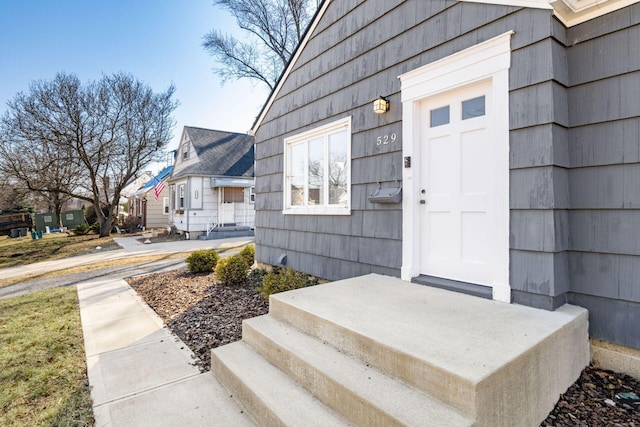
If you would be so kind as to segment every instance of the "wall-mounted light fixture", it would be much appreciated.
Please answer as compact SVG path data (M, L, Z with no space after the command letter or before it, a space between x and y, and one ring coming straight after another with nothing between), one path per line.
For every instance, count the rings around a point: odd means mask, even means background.
M386 113L389 109L389 101L384 98L385 97L379 96L378 98L374 100L374 104L373 109L374 113L379 114Z

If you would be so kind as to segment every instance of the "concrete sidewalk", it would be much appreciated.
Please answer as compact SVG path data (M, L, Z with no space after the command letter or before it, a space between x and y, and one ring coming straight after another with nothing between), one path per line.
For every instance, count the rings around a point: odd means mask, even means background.
M121 277L123 272L85 279L77 285L89 380L93 402L96 426L249 426L254 425L210 372L201 373L194 363L195 357L188 347L166 327L156 314ZM203 249L224 249L239 248L254 241L252 237L244 237L214 240L191 240L144 244L136 237L114 238L122 249L60 259L0 270L0 278L29 275L135 256L170 254Z
M78 290L89 380L93 402L96 426L249 426L254 425L210 372L201 373L194 363L195 357L186 345L165 327L160 319L125 281L120 279L92 280L78 285Z

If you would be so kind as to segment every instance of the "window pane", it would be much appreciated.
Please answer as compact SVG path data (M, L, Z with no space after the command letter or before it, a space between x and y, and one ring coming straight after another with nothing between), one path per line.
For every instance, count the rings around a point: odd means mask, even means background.
M351 118L347 117L309 131L284 139L285 160L284 169L285 176L284 183L284 194L283 213L299 215L349 215L351 199L351 189L346 186L350 179L351 169L350 164Z
M305 171L305 148L304 144L297 144L290 147L290 163L289 168L290 174L290 196L291 198L290 203L292 206L297 205L304 205L304 193Z
M430 122L430 127L435 127L448 124L450 121L450 106L446 106L438 109L431 110L430 115L431 115Z
M464 120L485 115L485 95L480 97L476 98L465 101L462 102L462 120Z
M244 200L244 193L242 188L232 187L224 187L223 191L224 193L223 199L223 203L242 203Z
M348 169L347 156L347 131L341 132L329 135L329 162L328 166L329 172L329 204L336 205L347 205L348 201L347 182Z
M308 141L308 171L308 205L320 205L324 203L324 138L321 137Z

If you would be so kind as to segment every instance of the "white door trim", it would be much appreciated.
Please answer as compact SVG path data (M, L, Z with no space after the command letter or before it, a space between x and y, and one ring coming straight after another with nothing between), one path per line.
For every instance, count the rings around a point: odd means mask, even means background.
M487 114L492 120L493 137L496 142L496 191L497 209L495 270L492 281L493 299L510 303L509 266L509 71L511 54L510 41L513 31L509 31L501 35L399 76L401 83L403 134L403 156L412 158L411 167L403 169L403 250L401 276L404 281L420 275L420 219L418 213L420 194L420 102L432 96L456 89L485 80L490 80L493 102L493 110Z

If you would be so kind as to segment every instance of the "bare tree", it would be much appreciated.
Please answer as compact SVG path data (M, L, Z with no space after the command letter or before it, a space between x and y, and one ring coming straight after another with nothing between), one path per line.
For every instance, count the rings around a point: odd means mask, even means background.
M0 212L5 211L32 211L34 206L35 202L28 192L24 191L21 187L15 185L16 183L14 179L4 174L0 174Z
M144 167L162 155L162 147L170 140L174 122L171 115L177 104L172 98L175 89L172 85L163 93L154 93L151 88L127 74L121 73L110 76L103 76L101 80L82 85L75 75L60 73L51 81L39 81L31 85L29 94L19 93L8 105L8 110L1 122L6 141L1 144L10 153L25 149L31 154L38 149L49 168L34 178L34 170L24 167L25 158L18 162L2 162L6 170L12 171L15 178L31 187L33 191L57 193L87 201L93 204L100 223L100 237L109 235L114 222L121 190L142 171ZM60 179L56 183L51 179L52 174Z
M56 214L60 222L62 205L72 198L73 191L82 181L82 170L76 157L66 150L61 149L59 140L52 131L50 126L40 125L39 117L44 113L43 108L51 95L51 88L47 82L32 82L30 96L19 92L9 104L9 110L2 119L1 127L4 138L0 143L0 172L11 178L15 188L19 191L37 194ZM64 82L70 86L79 86L79 81L70 76ZM62 84L62 77L58 76L57 84Z
M248 33L247 41L241 41L230 35L226 35L215 29L204 36L203 47L218 60L219 66L214 69L224 83L232 78L250 78L265 83L271 91L302 38L311 18L319 6L320 0L214 0L213 4L226 10L234 16L239 27Z

